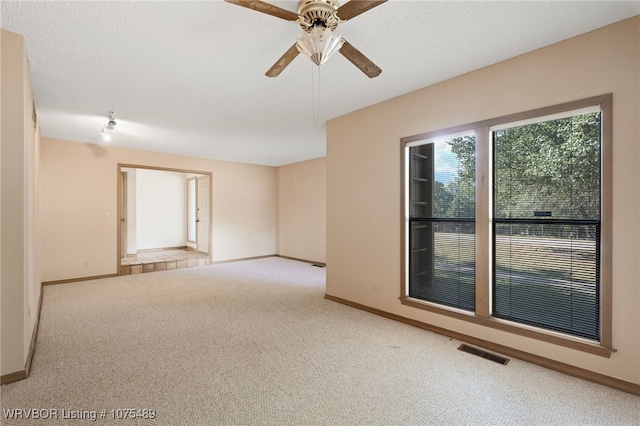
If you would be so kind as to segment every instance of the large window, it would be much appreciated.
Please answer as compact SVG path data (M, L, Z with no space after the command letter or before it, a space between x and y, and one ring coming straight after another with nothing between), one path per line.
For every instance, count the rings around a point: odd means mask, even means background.
M405 162L405 199L403 303L486 325L608 356L611 349L610 229L611 95L607 95L436 132L403 139Z
M492 132L493 149L493 316L533 325L595 340L599 340L599 292L600 180L601 112L597 111L583 114L571 112L569 117L552 119L531 124L503 128Z

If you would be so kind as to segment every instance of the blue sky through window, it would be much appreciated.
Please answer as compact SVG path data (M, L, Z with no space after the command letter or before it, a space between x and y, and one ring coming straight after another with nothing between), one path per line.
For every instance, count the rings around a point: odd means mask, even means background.
M459 164L456 154L451 151L451 147L448 143L448 139L434 142L434 175L436 181L442 182L445 186L457 176Z

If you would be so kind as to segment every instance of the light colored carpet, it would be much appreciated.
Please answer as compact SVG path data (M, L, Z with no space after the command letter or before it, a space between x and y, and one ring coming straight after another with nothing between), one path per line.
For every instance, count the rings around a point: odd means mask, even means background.
M112 408L155 409L156 420L119 420L120 424L312 425L541 424L593 424L638 425L640 418L640 401L638 397L515 360L504 366L456 350L460 342L324 299L325 269L279 257L45 287L40 329L30 378L1 387L2 408L57 408L59 413L58 423L69 423L60 417L63 410L97 410L99 424L112 419ZM2 424L33 424L33 421L7 421L3 414ZM107 418L99 419L103 408Z

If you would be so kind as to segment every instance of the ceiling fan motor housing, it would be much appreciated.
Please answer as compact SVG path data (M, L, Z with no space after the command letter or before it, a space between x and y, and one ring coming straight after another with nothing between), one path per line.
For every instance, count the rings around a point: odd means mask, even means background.
M304 31L309 32L316 26L321 26L332 31L336 29L340 21L337 15L337 11L340 5L337 0L301 0L299 4L298 11L299 18L298 22Z

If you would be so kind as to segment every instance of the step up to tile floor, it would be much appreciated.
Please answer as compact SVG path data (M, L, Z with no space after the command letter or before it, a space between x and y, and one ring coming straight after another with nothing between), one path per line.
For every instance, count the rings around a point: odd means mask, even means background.
M202 266L206 266L210 264L210 259L208 255L192 250L171 249L173 250L161 250L145 252L141 252L134 256L127 256L121 260L120 275L126 275L187 268Z

